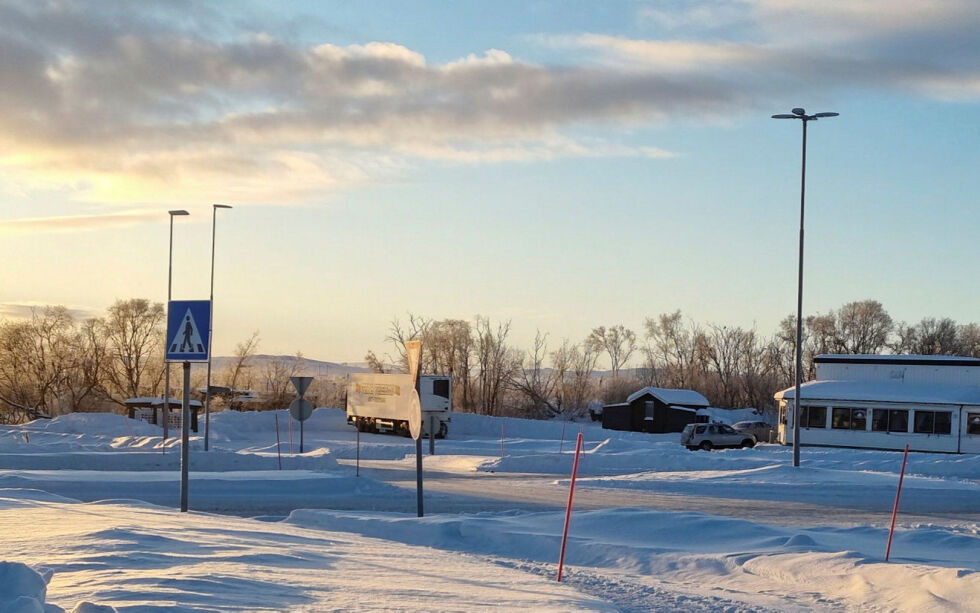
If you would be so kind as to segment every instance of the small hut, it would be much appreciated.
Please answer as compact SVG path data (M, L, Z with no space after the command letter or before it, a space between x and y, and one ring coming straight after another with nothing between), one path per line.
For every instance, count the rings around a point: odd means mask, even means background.
M602 411L602 427L608 429L657 433L679 432L683 430L684 426L698 421L697 410L710 406L708 400L698 392L691 390L646 387L630 395L625 402L605 405Z
M162 415L166 411L163 398L151 397L128 398L124 402L127 410L127 414L130 419L135 419L153 424L162 424ZM171 396L169 411L169 427L176 429L181 428L181 416L182 400ZM189 404L191 415L190 427L193 432L198 432L198 414L203 405L200 401L190 399Z

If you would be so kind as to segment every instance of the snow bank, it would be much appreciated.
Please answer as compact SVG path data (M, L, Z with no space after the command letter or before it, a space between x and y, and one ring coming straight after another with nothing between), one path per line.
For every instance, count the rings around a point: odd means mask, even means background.
M887 530L872 527L791 529L696 513L662 512L639 509L615 509L574 513L565 563L581 570L585 567L602 568L717 592L729 598L781 609L793 604L807 608L883 608L896 611L971 610L980 584L979 534L929 526L897 532L891 564L881 563ZM391 514L352 514L340 512L301 510L289 515L288 523L464 552L531 561L555 567L563 524L562 512L458 515L420 518ZM795 594L807 592L809 605L783 598L767 602L764 594Z
M52 574L52 570L44 568L34 569L20 562L0 561L0 611L7 613L18 613L49 612L64 611L59 607L45 604L48 583Z
M98 504L70 504L11 498L0 491L0 532L19 573L15 581L0 579L0 599L19 590L38 603L44 602L44 582L23 571L26 559L38 559L58 568L57 580L47 589L47 599L68 606L77 602L76 613L94 613L106 610L87 602L93 600L129 611L436 611L526 610L554 613L570 611L614 611L613 607L568 585L477 557L345 534L306 529L290 524L195 513L181 514L169 509L109 502ZM44 611L39 605L13 611ZM21 528L28 522L37 527L27 532Z

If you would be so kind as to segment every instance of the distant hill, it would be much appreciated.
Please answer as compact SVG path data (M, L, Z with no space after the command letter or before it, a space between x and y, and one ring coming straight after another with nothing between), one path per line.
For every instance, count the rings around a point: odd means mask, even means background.
M366 373L372 370L364 363L338 363L307 358L303 358L301 368L297 376L324 376L328 377L343 376L352 373ZM282 360L287 363L295 362L295 356L289 355L274 355L260 354L250 357L247 363L253 373L260 373L265 371L269 363L277 359ZM229 356L213 356L212 361L212 368L216 371L222 371L231 367L236 358Z

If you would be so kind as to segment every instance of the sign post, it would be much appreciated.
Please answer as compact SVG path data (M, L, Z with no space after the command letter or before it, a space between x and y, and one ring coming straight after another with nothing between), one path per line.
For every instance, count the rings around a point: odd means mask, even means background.
M304 453L304 435L303 422L311 416L313 410L313 406L304 396L314 378L308 376L300 377L298 376L289 378L298 393L298 398L294 399L290 405L289 410L292 417L300 422L300 454Z
M408 362L409 372L414 382L414 395L409 416L410 433L415 441L416 449L417 493L417 517L424 517L423 502L422 446L421 436L422 424L422 417L419 393L419 379L422 345L420 340L412 340L405 343Z
M181 301L171 300L168 304L167 346L165 358L167 363L176 362L183 362L183 387L182 398L180 511L185 513L188 509L189 471L190 386L190 378L191 362L207 362L209 353L211 304L209 300Z

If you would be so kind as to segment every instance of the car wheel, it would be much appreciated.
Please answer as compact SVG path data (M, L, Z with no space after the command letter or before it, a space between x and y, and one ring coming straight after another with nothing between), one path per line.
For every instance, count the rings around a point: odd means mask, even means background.
M693 451L697 450L697 447L692 445L686 445L686 448L691 451Z
M708 440L704 440L699 446L699 448L706 451L711 451L709 450L713 449L713 444Z
M741 447L744 448L750 448L754 447L755 443L752 439L746 439L741 442Z

